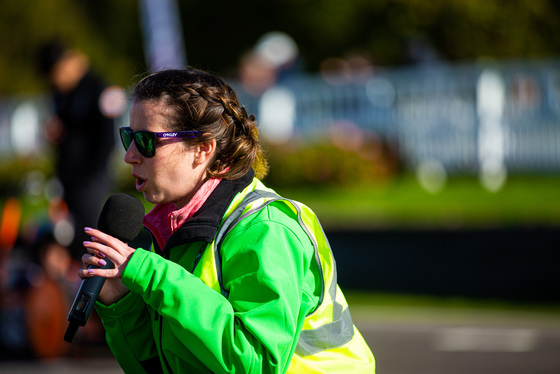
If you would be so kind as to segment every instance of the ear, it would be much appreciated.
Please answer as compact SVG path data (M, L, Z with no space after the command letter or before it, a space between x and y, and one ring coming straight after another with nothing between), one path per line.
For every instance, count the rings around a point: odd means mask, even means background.
M216 148L216 140L212 139L207 142L200 144L196 146L195 162L199 164L204 164L208 162L214 156Z

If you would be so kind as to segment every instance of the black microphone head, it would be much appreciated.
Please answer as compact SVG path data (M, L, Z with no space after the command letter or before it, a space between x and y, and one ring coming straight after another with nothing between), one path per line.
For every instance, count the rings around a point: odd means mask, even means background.
M105 233L117 238L122 241L129 242L135 239L138 235L142 226L145 210L144 206L139 199L129 194L123 193L117 193L108 198L100 214L98 221L98 229Z

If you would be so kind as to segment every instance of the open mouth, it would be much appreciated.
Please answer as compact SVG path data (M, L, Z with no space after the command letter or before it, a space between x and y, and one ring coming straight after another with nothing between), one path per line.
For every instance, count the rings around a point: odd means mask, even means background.
M140 192L143 188L145 186L146 180L138 177L136 179L136 190Z

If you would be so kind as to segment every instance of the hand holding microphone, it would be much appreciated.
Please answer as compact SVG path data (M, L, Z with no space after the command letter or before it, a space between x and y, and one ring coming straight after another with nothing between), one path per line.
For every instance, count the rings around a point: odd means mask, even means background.
M114 249L110 256L103 258L106 264L102 267L93 265L88 268L88 272L93 273L98 269L113 269L113 264L108 257L112 257L120 265L127 261L132 252L126 243L135 239L141 229L144 215L144 207L140 200L129 194L121 193L110 196L106 202L99 217L98 224L99 230L85 231L94 234L95 241L83 244L96 253L102 253L107 249ZM70 323L64 337L67 342L71 342L79 326L84 326L87 321L106 279L107 278L95 275L83 280L67 318ZM115 269L113 276L123 269ZM111 277L111 271L106 275Z

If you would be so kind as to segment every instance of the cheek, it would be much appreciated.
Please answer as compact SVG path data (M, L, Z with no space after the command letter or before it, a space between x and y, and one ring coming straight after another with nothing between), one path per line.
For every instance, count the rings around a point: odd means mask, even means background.
M193 174L191 158L189 154L178 155L173 153L163 157L154 158L151 167L156 178L160 183L170 183L166 186L162 186L171 190L176 189L180 186L184 187L186 182L193 178Z

